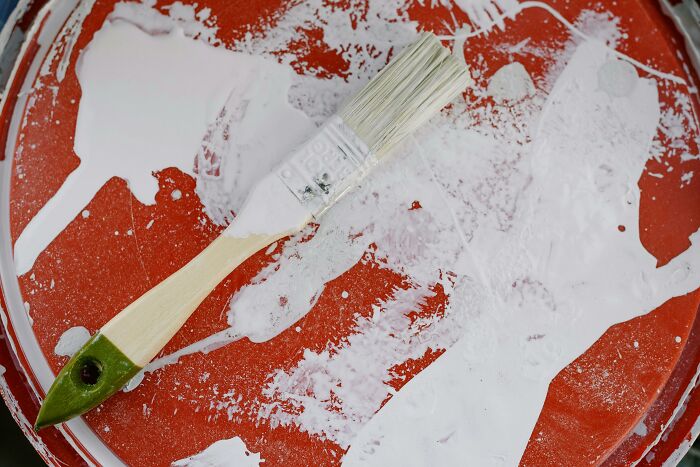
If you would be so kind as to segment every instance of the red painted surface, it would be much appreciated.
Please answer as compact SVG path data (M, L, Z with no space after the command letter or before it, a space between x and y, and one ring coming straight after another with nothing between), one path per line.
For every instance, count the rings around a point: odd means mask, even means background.
M353 313L387 296L403 279L376 266L371 256L331 283L311 312L294 327L263 345L242 340L206 355L198 354L183 358L181 363L151 375L134 392L118 394L85 418L97 433L127 464L162 465L200 451L219 439L240 436L251 451L260 452L267 465L336 465L344 449L292 428L268 426L248 403L260 396L270 371L294 367L305 349L320 350L330 342L337 342L352 332ZM19 279L25 298L29 302L36 335L54 372L67 361L52 354L58 338L69 327L83 325L94 331L142 293L187 262L215 237L220 229L209 222L194 192L194 179L172 168L157 173L160 189L155 206L145 206L132 196L123 180L111 179L86 208L92 213L86 220L79 215L39 258L31 273ZM620 450L632 429L667 387L670 402L660 409L669 411L693 365L678 365L699 357L689 350L680 358L693 328L700 296L692 294L671 300L652 313L612 327L586 353L562 371L551 383L548 396L523 458L522 465L588 465L609 458L608 465L623 465L631 459ZM11 188L12 230L14 239L80 161L71 150L80 92L73 66L60 85L51 76L41 79L45 87L35 92L36 104L28 111L19 139L25 149L21 156L22 180L14 174ZM688 235L700 227L700 177L681 189L679 177L682 169L700 171L699 161L680 162L671 149L662 160L671 162L676 170L662 180L643 175L640 220L642 244L663 264L688 247ZM621 0L603 7L622 19L620 27L636 40L623 41L621 50L664 71L684 75L671 28L651 0ZM561 48L568 38L567 31L542 10L527 10L504 31L468 41L467 56L484 55L492 72L511 60L507 53L495 46L502 42L515 43L530 36L530 44ZM230 295L257 273L267 259L259 254L229 276L211 295L164 351L171 352L227 327L223 313ZM259 30L261 18L277 18L288 3L278 0L238 1L197 1L211 7L220 27L220 37L226 44L248 29ZM339 54L318 44L320 31L304 29L292 46L302 54L294 69L321 77L348 72ZM428 29L446 33L443 20L453 21L446 10L430 9L415 2L408 12ZM98 0L76 44L76 51L84 48L112 8L113 0ZM242 410L232 418L209 407L213 396L234 388L242 398ZM397 390L441 354L434 352L394 368L402 376L391 383ZM575 0L555 6L565 16L573 21L583 9L604 9L600 4ZM539 84L549 64L546 58L531 56L524 62ZM445 296L437 289L436 298L415 313L440 315ZM363 1L334 2L340 7L352 6L355 15L363 15ZM660 100L672 105L674 86L661 87ZM71 449L49 445L55 455L70 462ZM30 418L35 414L35 406L25 394L22 411ZM12 373L13 389L22 394L21 378ZM55 428L44 432L47 439L61 438ZM184 195L175 202L169 194L177 187ZM349 290L351 300L337 300L342 290ZM199 380L204 371L211 374L205 383ZM55 100L50 85L59 86ZM655 171L657 162L649 162L649 169ZM9 355L4 348L0 363ZM689 142L698 135L688 132Z

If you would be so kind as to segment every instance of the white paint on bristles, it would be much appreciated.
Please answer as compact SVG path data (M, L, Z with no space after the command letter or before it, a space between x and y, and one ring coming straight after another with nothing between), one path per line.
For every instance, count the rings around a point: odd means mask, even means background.
M273 370L258 400L236 402L276 425L290 426L350 449L343 460L348 465L445 465L459 459L474 465L517 464L539 414L551 379L613 325L650 311L668 299L695 289L700 283L700 234L691 235L692 247L660 269L639 241L639 180L647 160L660 154L657 131L677 145L694 121L688 97L679 90L676 107L659 105L657 86L680 86L683 81L615 51L620 35L613 17L588 11L573 25L552 7L540 2L423 0L464 10L478 29L455 28L455 44L500 25L529 8L543 8L572 31L572 40L556 55L546 79L533 83L524 60L490 71L481 57L465 57L477 76L487 76L472 91L479 97L491 97L498 105L468 107L459 100L375 170L356 192L327 212L315 234L309 228L283 245L277 259L231 298L227 329L153 362L143 372L162 370L196 352L209 352L245 336L257 343L274 338L309 313L328 283L359 262L372 243L383 266L406 277L406 284L373 305L370 318L357 317L350 337L318 351L307 350L295 367ZM78 71L83 91L75 143L82 164L21 236L16 249L20 272L27 272L38 255L83 208L109 176L125 177L138 200L152 204L156 188L151 171L173 166L197 177L197 191L212 221L227 226L253 186L383 66L391 49L401 48L416 38L416 25L404 17L402 0L369 2L369 12L352 27L342 9L331 9L321 0L295 4L268 29L233 44L236 53L217 48L216 31L208 15L176 2L165 16L146 3L121 3L84 53ZM321 28L328 47L340 51L350 68L349 78L319 79L290 72L295 55L286 49L301 24ZM396 393L389 385L393 367L430 350L446 352ZM443 317L422 318L414 323L407 315L425 305L438 284L449 298ZM223 450L246 451L241 439L222 441L186 461L214 462ZM90 187L74 183L89 175L96 180ZM113 140L126 131L134 136L129 143ZM516 44L519 55L529 53L530 43ZM144 117L136 124L125 117L136 112ZM683 161L700 157L687 148ZM423 208L408 210L416 199ZM640 79L637 68L649 74Z

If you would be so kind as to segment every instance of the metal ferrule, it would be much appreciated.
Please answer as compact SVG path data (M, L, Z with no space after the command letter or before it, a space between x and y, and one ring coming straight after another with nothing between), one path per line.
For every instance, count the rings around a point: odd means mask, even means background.
M335 115L320 130L318 134L296 149L288 159L276 170L276 174L305 207L309 209L315 217L319 216L360 181L376 163L376 159L368 147L353 130L344 123L341 117Z

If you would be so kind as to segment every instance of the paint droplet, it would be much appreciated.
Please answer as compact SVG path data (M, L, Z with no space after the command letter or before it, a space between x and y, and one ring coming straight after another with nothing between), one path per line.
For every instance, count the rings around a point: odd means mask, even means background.
M171 194L171 196L173 200L177 200L181 199L182 195L182 193L180 190L176 189Z
M347 299L349 297L349 293L347 291L343 291L341 295L343 299Z
M626 231L626 227L624 225L620 225L619 224L618 229L620 232L624 232Z
M90 211L86 209L82 211L82 217L84 218L88 218L90 215Z
M639 348L639 344L636 340L635 342L634 340L633 345L635 349Z
M675 338L675 342L677 343L681 343L682 340L680 336L676 336Z

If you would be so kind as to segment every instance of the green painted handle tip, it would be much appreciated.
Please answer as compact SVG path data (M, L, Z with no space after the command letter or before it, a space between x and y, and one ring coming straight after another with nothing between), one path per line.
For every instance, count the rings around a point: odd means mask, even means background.
M64 422L83 414L96 407L120 389L141 370L112 343L103 335L98 332L75 354L59 373L44 399L34 426L36 431L49 426Z

